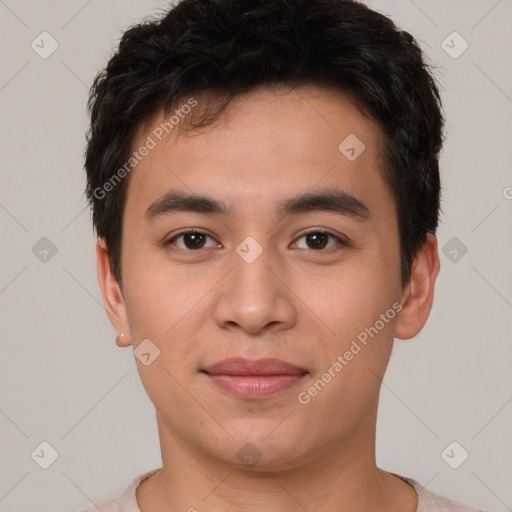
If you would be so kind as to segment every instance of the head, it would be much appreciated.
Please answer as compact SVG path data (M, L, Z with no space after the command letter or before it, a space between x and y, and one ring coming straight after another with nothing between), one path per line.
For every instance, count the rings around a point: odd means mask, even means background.
M123 344L137 346L148 338L159 356L148 367L138 361L142 380L157 410L159 425L170 437L186 439L191 446L234 462L238 450L248 441L260 448L267 467L286 467L296 460L352 437L375 418L380 383L388 361L394 337L411 338L421 330L429 314L439 265L435 235L439 215L440 185L438 164L443 124L438 90L419 47L410 34L398 29L389 19L357 2L342 0L293 1L289 0L183 0L162 17L133 27L124 34L118 49L96 79L90 93L91 124L86 155L87 193L98 238L98 273L107 312L116 329L125 333ZM233 357L256 359L272 356L292 363L303 371L300 382L285 391L259 400L235 397L212 384L205 370L218 360ZM297 413L274 431L282 416L283 405ZM208 406L208 416L191 397ZM185 229L196 234L178 235ZM208 428L190 427L198 422Z

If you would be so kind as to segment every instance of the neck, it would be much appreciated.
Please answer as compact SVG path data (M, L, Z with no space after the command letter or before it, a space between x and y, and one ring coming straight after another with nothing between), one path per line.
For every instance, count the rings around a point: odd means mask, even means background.
M325 510L360 512L368 510L414 512L417 506L417 495L412 487L395 477L377 468L375 461L375 423L370 437L367 428L355 429L356 434L335 444L326 445L316 453L290 467L259 467L246 468L219 460L201 452L178 439L158 421L162 453L162 469L141 484L137 490L137 500L142 512L162 512L170 510L222 512L256 511L269 512Z

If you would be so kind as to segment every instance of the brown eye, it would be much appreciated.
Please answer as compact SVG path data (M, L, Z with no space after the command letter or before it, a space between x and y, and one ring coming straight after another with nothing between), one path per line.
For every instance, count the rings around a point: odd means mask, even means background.
M328 244L328 240L329 236L325 233L311 233L306 236L307 243L311 248L318 249L323 249Z
M175 245L179 249L189 251L199 250L205 248L205 244L207 239L211 237L205 233L198 231L185 231L176 235L169 240L165 245ZM180 245L175 242L180 239L182 239L182 244ZM217 245L214 242L213 246Z
M338 237L330 233L322 231L311 231L303 234L298 240L306 239L306 247L298 247L302 249L307 249L315 251L320 251L326 249L331 249L337 245L342 246L346 245L344 241ZM335 242L328 247L329 239L331 239ZM293 245L298 246L298 244L296 243Z

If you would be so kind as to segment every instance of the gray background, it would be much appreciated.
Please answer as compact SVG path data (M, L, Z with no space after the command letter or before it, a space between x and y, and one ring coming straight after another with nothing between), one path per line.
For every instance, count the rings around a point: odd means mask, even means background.
M0 138L1 172L0 213L2 248L0 279L1 334L0 361L0 508L9 511L76 510L121 492L136 475L161 465L154 410L140 383L131 350L116 348L114 331L105 315L96 278L93 233L83 194L82 158L87 120L85 109L87 91L96 72L104 65L123 28L165 6L166 2L152 1L48 0L0 0L1 33L0 105L2 118ZM378 461L383 468L415 478L431 490L494 511L511 510L512 408L511 364L512 360L512 236L512 155L511 0L446 1L376 0L368 3L417 37L434 65L438 66L447 119L447 140L441 163L444 193L442 226L439 231L442 269L437 283L434 307L427 326L414 341L397 341L383 386L377 436ZM440 455L455 440L470 454L468 460L453 470ZM60 454L48 469L42 469L30 455L45 440ZM30 45L46 30L60 46L45 60ZM45 254L45 237L52 241L58 252ZM460 447L449 453L452 464L461 458ZM470 47L455 59L465 43L453 33L457 31Z

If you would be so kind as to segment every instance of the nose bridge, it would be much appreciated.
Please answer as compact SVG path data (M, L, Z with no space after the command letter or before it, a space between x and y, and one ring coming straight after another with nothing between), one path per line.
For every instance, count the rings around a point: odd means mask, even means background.
M256 314L259 310L260 315L264 314L267 310L271 310L276 298L276 293L279 292L274 281L274 274L269 270L276 262L268 248L263 249L254 239L247 239L236 248L237 255L234 259L234 263L235 267L233 273L231 287L231 292L233 299L237 300L241 307Z
M295 319L295 309L288 289L278 277L281 263L270 249L261 245L252 237L247 237L236 249L233 255L233 269L226 277L221 290L215 313L217 324L236 324L245 330L254 333L263 329L269 324L280 324L289 326Z
M257 249L251 246L251 242L244 242L237 250L237 256L234 260L234 291L250 299L251 295L258 293L272 295L275 290L275 283L272 282L273 273L271 271L272 266L276 266L276 262L269 249L261 250L258 255ZM246 294L244 288L253 292L251 294Z

